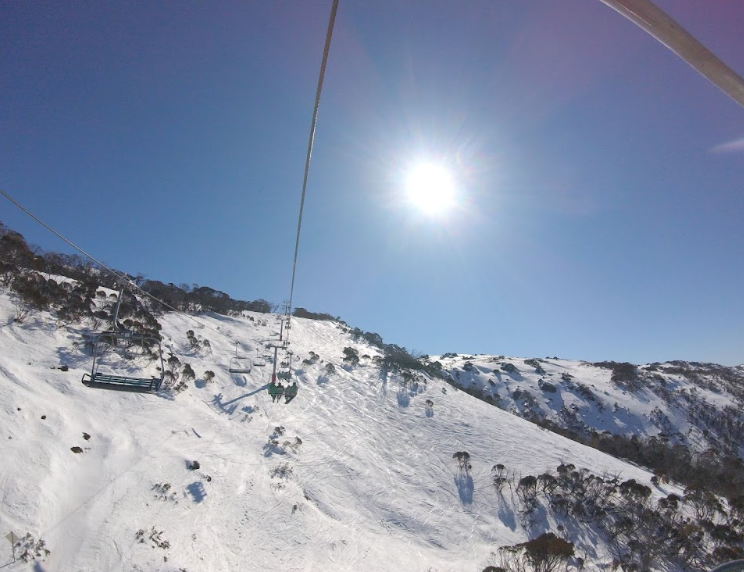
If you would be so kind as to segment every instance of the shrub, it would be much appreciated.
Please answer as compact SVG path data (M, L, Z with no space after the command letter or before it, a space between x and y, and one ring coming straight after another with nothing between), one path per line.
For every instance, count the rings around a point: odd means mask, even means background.
M343 360L344 362L354 366L358 365L359 361L359 356L357 350L353 348L349 347L345 347L343 350L344 357Z
M523 546L528 560L536 571L546 572L550 572L558 569L560 565L568 561L568 559L574 555L574 544L558 537L552 533L546 533L533 540L527 542L522 545Z
M309 357L301 362L306 365L311 365L317 363L317 362L320 358L320 356L313 351L309 351Z
M427 364L426 371L430 376L441 378L443 374L443 367L440 361L435 361Z
M556 393L557 390L555 385L552 384L541 380L539 383L539 386L542 391L552 393Z
M190 364L184 364L181 373L183 380L187 382L194 380L196 376L194 371Z
M557 488L558 484L558 480L552 475L548 473L544 473L538 476L538 486L544 493L550 494Z
M19 552L19 558L22 562L26 563L33 560L40 559L42 560L51 553L46 547L45 541L41 538L37 540L28 532L25 536L16 541L13 547L13 553ZM38 566L34 566L33 569L36 570ZM42 569L39 565L37 569Z
M505 466L502 464L497 464L492 467L491 472L494 473L493 480L494 486L499 493L503 487L508 481L505 472Z
M206 370L204 374L204 379L207 383L211 383L214 379L215 377L215 373L210 370Z
M157 500L167 501L171 501L177 504L178 503L177 496L176 492L172 490L172 487L170 483L156 483L151 490L155 491L153 497Z
M195 334L193 330L188 330L186 333L188 342L189 342L191 348L197 350L201 348L201 342L197 339Z
M325 313L317 313L311 312L303 308L294 308L293 315L296 317L324 321L337 321L342 322L342 321L329 314Z
M15 303L15 311L14 322L18 323L22 323L28 318L40 310L49 308L50 304L50 300L45 294L45 286L46 280L40 275L33 272L27 275L23 274L18 275L11 281L11 288L17 296Z
M385 353L383 366L386 370L394 372L401 371L407 369L416 371L425 369L425 364L403 347L393 344L389 344L384 347Z
M638 375L637 367L631 363L625 362L603 361L605 362L597 362L591 365L612 370L611 381L619 387L627 389L631 391L637 391L642 387Z
M508 570L517 570L523 572L554 572L567 566L569 560L574 554L574 544L564 540L551 533L545 533L537 538L524 543L511 546L506 546L499 549L503 562Z
M519 480L517 488L517 493L519 497L525 505L528 510L535 508L537 492L537 485L538 481L537 478L531 475L527 475Z
M138 530L135 534L135 538L139 543L146 544L148 539L152 543L152 547L157 547L165 550L170 548L170 543L162 538L163 531L158 531L153 527L149 532L149 536L145 537L148 533L143 529Z
M453 454L453 458L457 460L459 470L468 474L472 466L469 462L470 457L469 453L463 451L461 452L457 452Z
M580 395L586 399L590 401L595 401L597 400L596 396L589 387L581 383L576 384L577 390Z
M172 390L176 384L180 375L178 372L175 373L171 371L164 371L164 379L163 383L164 385L163 389L168 390Z
M279 464L276 468L275 466L270 472L270 476L273 478L284 479L288 479L292 476L293 472L292 467L287 462Z

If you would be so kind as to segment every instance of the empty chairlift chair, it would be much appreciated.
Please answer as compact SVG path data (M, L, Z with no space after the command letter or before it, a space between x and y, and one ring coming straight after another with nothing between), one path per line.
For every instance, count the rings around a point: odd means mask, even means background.
M123 327L117 320L123 292L123 287L119 293L111 330L99 333L93 343L93 362L91 372L83 375L81 382L89 387L135 392L154 392L161 388L165 374L165 370L160 339L150 335L137 334ZM156 362L148 368L132 368L131 362L144 359ZM146 375L146 370L154 368L158 364L157 375ZM139 369L136 375L132 375L131 369ZM107 356L111 356L110 361L106 360ZM157 348L153 352L150 348Z
M256 350L256 356L253 361L253 366L260 367L264 367L267 365L267 361L265 356L260 355L260 354L259 350Z
M237 344L236 347L236 355L232 357L230 362L228 371L232 374L247 374L251 372L252 366L252 361L250 358L244 357L239 356L237 350Z
M234 374L247 374L251 372L252 366L252 362L249 358L239 357L232 357L229 368L229 373Z

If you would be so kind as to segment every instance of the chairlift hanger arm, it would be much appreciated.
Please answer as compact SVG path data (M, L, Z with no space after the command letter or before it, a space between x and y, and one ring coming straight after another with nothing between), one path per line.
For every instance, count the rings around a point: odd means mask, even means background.
M666 46L744 108L744 79L736 73L695 38L666 13L649 0L600 0L633 22Z

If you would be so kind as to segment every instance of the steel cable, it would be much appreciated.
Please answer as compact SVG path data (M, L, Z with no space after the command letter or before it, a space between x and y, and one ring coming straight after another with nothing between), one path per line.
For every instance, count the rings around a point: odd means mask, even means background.
M291 318L293 298L302 222L310 164L316 130L319 105L330 47L338 6L339 0L333 0L327 31L317 86L312 118L305 165L298 220L291 281L289 298L287 310L287 315L288 325ZM287 335L287 340L289 339L290 331L288 328Z

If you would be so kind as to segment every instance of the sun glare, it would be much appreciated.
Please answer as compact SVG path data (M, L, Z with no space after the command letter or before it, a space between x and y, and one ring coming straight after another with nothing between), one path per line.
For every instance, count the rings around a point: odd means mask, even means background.
M447 212L454 206L456 191L455 185L452 175L448 169L439 164L428 162L419 164L412 168L406 179L405 189L409 200L414 206L425 214L433 216Z

